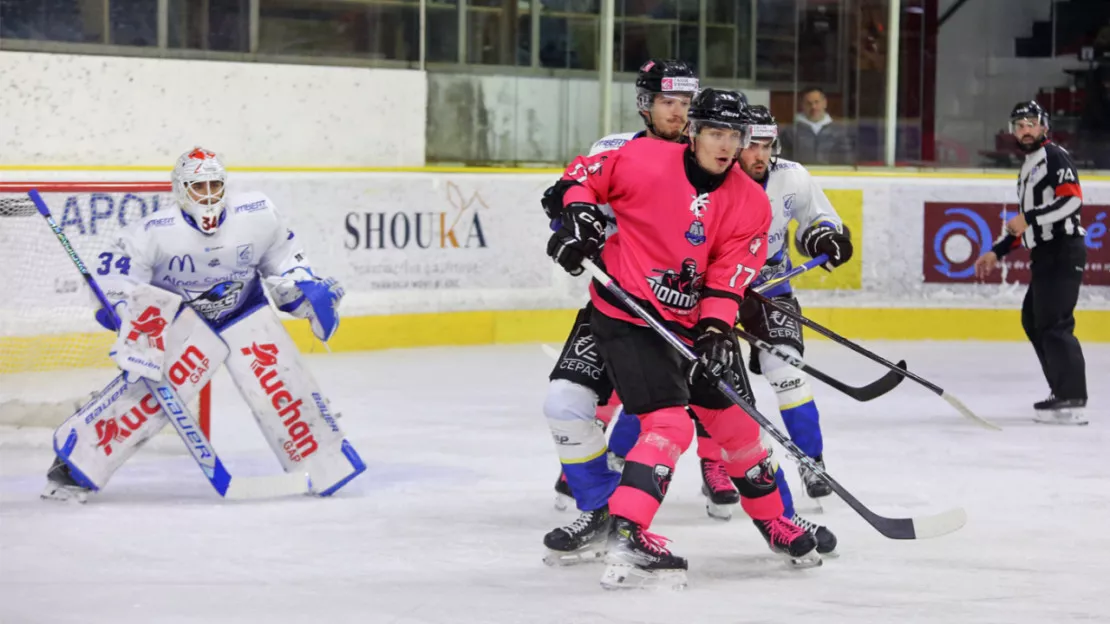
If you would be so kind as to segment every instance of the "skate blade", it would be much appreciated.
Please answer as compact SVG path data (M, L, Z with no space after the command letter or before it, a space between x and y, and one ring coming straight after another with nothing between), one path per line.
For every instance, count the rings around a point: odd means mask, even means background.
M560 493L557 493L554 502L554 508L559 511L566 511L571 505L575 504L575 499Z
M560 551L548 549L543 559L544 564L553 567L563 567L593 563L597 562L604 558L607 553L607 549L604 543L596 546L590 545L574 551Z
M775 551L776 553L785 559L788 563L791 569L807 569L819 567L823 564L822 556L815 549L800 557L794 557L788 553Z
M1067 410L1058 410L1054 411L1046 410L1045 411L1037 412L1033 418L1034 422L1042 424L1082 426L1090 424L1088 420L1082 412Z
M711 518L722 521L729 521L732 517L734 505L720 505L708 500L706 502L706 513Z
M668 590L677 591L685 589L687 585L686 571L680 569L647 571L625 563L608 563L600 582L602 587L607 590L647 589L652 590Z
M80 487L49 483L40 495L40 499L49 501L68 502L82 504L87 503L88 494L88 490Z

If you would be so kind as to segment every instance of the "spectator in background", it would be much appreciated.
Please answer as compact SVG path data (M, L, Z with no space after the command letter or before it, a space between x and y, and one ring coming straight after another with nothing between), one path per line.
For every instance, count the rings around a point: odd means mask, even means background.
M813 87L801 92L802 115L796 116L793 127L786 128L782 138L783 144L783 152L791 159L806 165L854 165L854 150L849 129L843 123L835 122L827 112L827 97L821 88Z

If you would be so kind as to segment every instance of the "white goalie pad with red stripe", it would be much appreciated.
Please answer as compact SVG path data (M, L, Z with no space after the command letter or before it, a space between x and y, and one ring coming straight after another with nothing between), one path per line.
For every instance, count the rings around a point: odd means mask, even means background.
M255 418L261 430L286 472L308 473L314 492L322 496L330 495L366 469L365 465L338 425L328 399L306 365L298 349L274 312L267 306L262 306L223 328L221 334L229 349L225 366Z
M69 465L72 474L78 483L95 490L103 488L117 469L133 455L140 445L159 432L168 422L158 403L143 383L128 384L121 373L101 393L58 427L54 434L54 452ZM173 322L165 336L166 374L185 402L191 401L212 378L227 357L228 348L224 342L191 308L185 307Z

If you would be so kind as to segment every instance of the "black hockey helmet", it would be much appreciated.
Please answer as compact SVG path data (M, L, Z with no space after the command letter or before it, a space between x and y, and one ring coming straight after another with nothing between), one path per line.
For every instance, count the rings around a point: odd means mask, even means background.
M746 115L747 108L742 101L739 93L733 91L711 88L707 88L698 92L692 101L688 114L691 125L726 127L734 129L744 130L749 124Z
M650 59L640 67L635 84L638 108L642 111L650 111L655 94L668 94L685 95L691 97L698 91L699 84L697 76L692 67L684 61L673 59Z
M1049 125L1049 115L1039 103L1034 100L1018 102L1010 112L1009 129L1012 134L1014 130L1014 122L1024 119L1035 119L1045 126L1046 132Z
M744 117L750 128L750 136L751 140L760 139L771 139L772 156L777 156L781 151L781 147L777 122L767 107L763 105L753 105L747 107L744 112Z

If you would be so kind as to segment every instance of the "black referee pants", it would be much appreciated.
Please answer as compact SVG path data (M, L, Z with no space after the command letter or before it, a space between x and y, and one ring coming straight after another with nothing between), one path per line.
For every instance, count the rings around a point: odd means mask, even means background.
M1031 252L1031 282L1022 305L1022 326L1033 346L1052 394L1059 399L1087 399L1084 359L1079 341L1074 335L1075 320L1074 314L1087 255L1084 238L1070 237L1039 244Z

